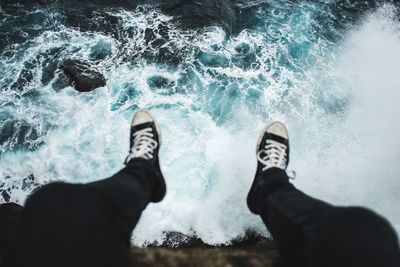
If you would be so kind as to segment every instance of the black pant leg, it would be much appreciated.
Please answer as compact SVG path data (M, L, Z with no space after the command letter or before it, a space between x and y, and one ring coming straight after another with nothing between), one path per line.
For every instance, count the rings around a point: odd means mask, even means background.
M259 182L252 194L249 199L253 200L248 203L252 210L256 211L260 215L279 248L282 257L289 266L306 266L305 259L307 243L307 237L312 236L317 221L334 207L326 203L310 197L298 190L289 182L289 178L284 170L277 168L271 168L264 172L258 173L259 177L254 180Z
M335 207L329 204L311 197L298 190L290 183L286 172L277 168L273 168L259 174L257 185L250 198L249 206L261 216L268 229L279 246L282 257L289 266L305 266L322 267L335 266L339 267L374 266L400 266L399 259L400 254L396 234L387 221L368 210L357 208L345 208ZM373 265L378 262L389 265ZM365 255L371 255L370 259ZM356 265L361 263L365 265Z
M52 183L44 187L34 194L27 200L18 231L17 236L7 254L3 266L40 266L44 267L67 266L129 266L129 242L132 230L138 221L141 213L150 201L153 192L156 185L155 179L156 173L152 165L143 159L133 159L124 169L108 179L84 185L80 184Z
M387 220L375 213L367 209L359 207L337 207L322 220L316 228L316 236L309 245L307 259L309 266L315 266L334 267L338 266L345 267L393 267L400 266L400 250L397 235Z
M159 171L150 163L146 160L141 158L137 158L131 160L127 166L115 175L107 179L88 184L88 187L90 187L101 193L102 197L104 197L103 202L108 205L108 212L111 214L115 224L117 226L126 242L126 244L130 244L130 236L139 219L142 212L151 200L153 193L157 191L160 186L159 176Z

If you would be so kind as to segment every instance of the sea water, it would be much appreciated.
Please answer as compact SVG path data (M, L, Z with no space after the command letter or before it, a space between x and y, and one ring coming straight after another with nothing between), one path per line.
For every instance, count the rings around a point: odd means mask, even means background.
M399 10L395 5L382 3L364 10L354 18L345 18L349 14L331 9L333 1L297 2L283 1L249 1L255 5L253 26L243 28L232 34L217 26L183 28L176 19L153 6L140 6L134 9L109 9L103 13L115 22L109 31L96 27L84 30L69 25L62 10L42 7L19 15L11 15L0 9L2 38L13 38L0 51L0 202L12 201L23 204L26 198L35 188L53 181L84 183L109 177L123 167L129 144L129 124L134 113L140 108L150 109L159 122L162 132L160 159L168 190L164 202L148 205L131 237L134 244L163 243L167 232L177 232L198 237L208 244L226 244L251 232L270 236L260 218L250 213L245 201L256 170L255 147L259 132L265 124L274 120L283 121L289 129L291 146L291 161L288 168L297 172L294 184L306 193L338 205L362 205L373 209L386 217L400 232L400 166L400 130L398 119L400 112L400 35ZM65 59L75 59L89 63L92 69L103 74L108 84L91 92L81 93L59 82L62 72L57 66ZM92 20L102 22L102 14L94 14Z

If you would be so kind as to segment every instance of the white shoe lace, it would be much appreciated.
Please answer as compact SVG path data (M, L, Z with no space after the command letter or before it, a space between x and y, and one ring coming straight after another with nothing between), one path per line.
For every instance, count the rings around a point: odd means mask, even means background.
M287 157L286 153L287 149L287 146L283 144L273 140L268 139L264 148L260 150L257 154L257 158L259 162L263 164L264 166L262 170L264 171L272 167L276 167L285 170L286 168Z
M154 136L152 127L148 127L134 132L132 137L134 138L133 143L133 145L130 151L130 154L126 160L126 162L135 157L139 157L143 158L148 159L148 160L153 158L153 153L155 148L156 149L158 145L157 141L153 138Z

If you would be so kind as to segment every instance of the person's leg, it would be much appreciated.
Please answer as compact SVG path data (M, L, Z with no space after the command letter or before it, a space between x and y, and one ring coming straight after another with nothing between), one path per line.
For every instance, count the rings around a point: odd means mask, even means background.
M253 213L260 215L279 247L282 256L289 266L361 266L360 261L366 266L376 266L378 265L367 265L378 261L383 264L378 266L400 266L400 252L397 240L397 236L387 221L366 209L354 208L340 208L310 197L297 189L291 184L285 170L287 166L289 157L289 150L288 133L283 124L273 123L262 132L257 148L258 168L253 184L248 196L248 206ZM349 255L353 255L352 259L364 258L363 260L351 261Z
M138 113L142 116L135 115L132 128L131 153L125 168L110 178L100 181L84 185L78 184L54 183L44 187L34 194L27 200L17 236L6 256L3 266L129 266L129 255L130 235L142 212L149 202L156 202L161 201L165 194L165 185L158 162L159 137L155 124L149 114ZM135 117L140 123L135 125Z
M326 203L310 197L306 195L297 189L289 182L289 178L284 170L277 168L271 168L267 170L259 173L255 180L257 183L253 185L252 190L249 195L248 200L249 208L256 214L260 215L279 248L282 258L291 266L305 266L305 259L307 242L307 238L313 236L315 227L322 218L334 208L330 205Z
M18 223L20 219L23 209L23 207L18 204L11 202L9 203L0 204L0 266L6 250L9 246L10 242L14 239L16 233Z
M373 212L367 209L359 207L337 207L321 220L315 231L316 235L308 249L307 261L310 266L320 266L333 267L337 266L352 267L373 267L377 266L382 267L391 267L400 266L400 249L396 233L387 220Z

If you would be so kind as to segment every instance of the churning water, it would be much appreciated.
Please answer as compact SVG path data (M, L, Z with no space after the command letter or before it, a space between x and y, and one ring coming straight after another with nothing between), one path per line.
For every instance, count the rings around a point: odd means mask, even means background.
M244 202L256 169L255 145L259 132L264 124L273 120L282 120L288 125L291 141L291 161L289 168L298 172L294 184L309 194L340 205L361 205L369 207L388 218L400 232L400 130L398 117L400 113L400 28L398 7L394 4L359 4L355 1L246 1L236 6L237 10L252 10L231 31L219 26L185 27L174 17L155 6L143 5L129 9L114 8L86 10L89 22L82 21L63 8L49 6L14 12L2 7L0 15L0 202L11 201L22 203L34 188L52 181L87 182L108 177L123 167L123 161L128 151L129 124L132 116L140 107L153 111L161 126L163 137L160 159L169 190L163 203L148 205L133 235L133 242L138 245L163 241L166 232L174 231L197 237L210 244L227 243L252 231L269 236L260 219L249 212ZM81 94L61 81L62 72L58 67L66 58L84 61L107 78L107 86Z

